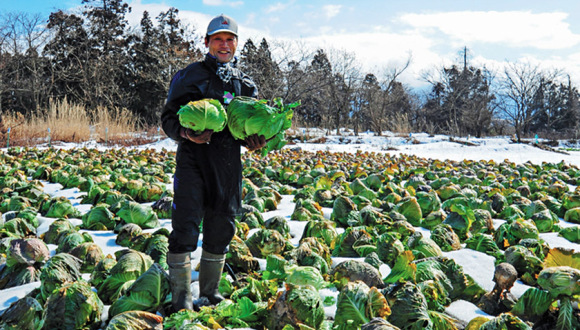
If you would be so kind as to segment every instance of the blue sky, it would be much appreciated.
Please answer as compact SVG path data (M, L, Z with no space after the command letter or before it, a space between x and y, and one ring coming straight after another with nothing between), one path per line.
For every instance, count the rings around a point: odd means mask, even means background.
M299 0L277 1L236 0L126 0L133 10L128 19L136 25L145 9L154 17L159 12L172 7L179 9L182 20L196 27L202 33L213 16L224 13L234 17L240 25L240 40L245 41L248 37L258 41L264 37L269 41L298 41L311 47L337 50L353 54L363 70L379 71L399 66L411 55L412 59L411 66L401 79L412 85L420 85L423 72L457 61L461 49L465 46L469 47L471 64L478 66L483 65L499 72L506 62L527 61L540 64L545 67L561 69L570 74L576 83L580 85L580 1L494 0L479 1L471 0L368 0L350 1ZM57 9L72 10L81 5L81 0L1 0L0 13L19 11L38 13L44 16Z

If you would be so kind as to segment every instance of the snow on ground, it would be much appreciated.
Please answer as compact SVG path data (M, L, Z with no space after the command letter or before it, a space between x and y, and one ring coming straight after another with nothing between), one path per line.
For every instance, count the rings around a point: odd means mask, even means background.
M531 162L537 164L545 162L557 163L562 161L574 165L580 166L580 151L571 151L566 154L546 151L529 145L511 143L509 137L478 138L460 139L477 145L472 146L450 141L450 137L441 135L430 136L423 133L406 136L396 136L387 132L380 136L370 133L363 133L356 136L349 134L341 136L332 135L327 136L321 131L304 130L303 134L313 138L326 138L325 143L312 143L296 141L286 147L312 151L351 152L384 152L396 156L404 154L433 159L458 161L467 160L480 160L500 162L507 160L517 163ZM493 286L494 259L482 253L466 249L443 253L452 258L486 290L491 290ZM290 221L290 216L294 209L293 196L284 196L277 210L263 213L264 221L276 215L285 217L289 222L292 243L297 245L304 229L305 222ZM452 303L445 311L464 322L479 316L490 316L469 302L460 300ZM64 189L58 184L47 183L44 190L54 196L67 196L83 214L92 206L80 203L83 193L76 189ZM10 304L40 285L39 281L18 287L0 290L0 311L6 309ZM112 254L123 247L115 245L115 235L111 232L90 232L95 242L101 246L105 254ZM540 235L552 247L562 246L580 251L580 245L570 242L554 233L545 233ZM171 139L159 139L157 142L135 148L175 151L177 146ZM529 287L518 281L511 292L519 298ZM47 230L52 219L40 217L39 235ZM321 294L322 298L329 296L335 297L339 294L334 290L322 289ZM108 148L90 142L80 146L104 150ZM335 306L325 307L326 315L334 316ZM171 222L166 219L160 219L161 225L171 230ZM64 144L58 146L65 149L79 147L79 144ZM380 269L381 275L385 276L391 271L387 265ZM197 249L193 255L194 260L199 260L201 249ZM427 236L431 233L422 227L417 229ZM331 209L324 208L325 217L330 217ZM334 258L335 266L346 258ZM197 281L197 272L193 269L192 278ZM576 226L576 224L563 222L563 226ZM50 245L51 253L53 254L57 246ZM260 260L260 266L265 269L265 260ZM502 220L497 220L496 225L500 224Z

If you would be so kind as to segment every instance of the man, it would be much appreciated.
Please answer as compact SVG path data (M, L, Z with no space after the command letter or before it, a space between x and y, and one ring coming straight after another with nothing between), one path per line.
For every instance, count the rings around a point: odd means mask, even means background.
M257 150L266 144L263 136L252 136L244 141L235 140L227 128L217 133L210 130L197 133L180 125L177 110L188 102L208 98L218 99L225 107L235 95L257 97L257 87L251 79L236 68L235 52L238 44L237 23L231 18L223 14L211 20L208 26L205 42L208 52L203 61L193 63L176 73L171 82L167 100L161 117L163 129L167 135L178 142L174 180L174 199L172 213L172 224L173 230L169 238L169 252L167 258L172 289L172 303L174 311L185 309L192 309L191 276L191 253L197 248L200 226L203 219L203 239L199 273L200 296L207 298L211 304L218 304L223 298L219 293L218 288L229 244L235 233L235 218L241 205L241 192L242 168L240 156L242 143L249 150Z

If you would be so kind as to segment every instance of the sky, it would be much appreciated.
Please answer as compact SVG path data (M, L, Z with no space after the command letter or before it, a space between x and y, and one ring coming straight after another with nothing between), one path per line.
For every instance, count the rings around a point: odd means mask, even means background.
M171 7L177 8L181 19L203 33L212 17L223 13L237 19L241 43L250 38L257 44L264 38L270 43L277 41L294 41L315 49L321 48L328 52L347 53L356 59L358 67L367 72L381 73L400 68L411 57L411 64L401 77L402 81L412 86L424 85L424 73L462 62L462 50L467 46L469 64L478 67L484 66L494 72L500 72L506 63L527 62L539 65L547 70L559 69L568 74L576 85L580 85L580 1L574 0L502 0L470 1L446 0L366 0L350 1L298 0L276 1L236 0L126 0L132 9L128 19L133 24L137 24L146 9L153 17ZM81 0L1 0L0 13L22 11L46 15L58 9L73 10L81 5Z

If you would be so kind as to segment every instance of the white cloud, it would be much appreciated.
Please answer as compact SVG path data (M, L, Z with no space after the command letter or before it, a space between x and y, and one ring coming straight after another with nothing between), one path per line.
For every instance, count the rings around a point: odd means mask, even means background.
M268 14L268 13L279 12L284 10L290 6L295 2L293 1L291 1L287 3L283 3L279 2L269 6L268 7L264 9L264 12Z
M532 13L528 11L508 11L504 12L490 11L486 12L480 11L463 11L461 12L453 12L426 14L405 14L400 17L401 21L427 33L442 32L451 38L457 44L464 44L468 42L500 43L515 47L531 47L539 49L563 49L573 47L580 44L580 35L572 33L569 24L565 22L569 15L563 12L541 13Z
M203 4L209 6L223 6L238 7L244 4L244 2L242 1L234 1L214 0L202 0Z
M339 14L342 7L342 5L324 5L322 8L325 17L329 19Z
M287 40L293 40L305 45L313 50L321 48L327 51L334 49L354 53L364 72L380 72L383 68L401 67L411 53L412 57L411 65L401 77L401 81L414 87L426 86L421 76L423 72L440 68L456 63L458 49L473 42L484 42L488 48L499 47L506 49L514 46L559 49L570 47L571 52L556 52L549 58L542 58L538 55L528 54L520 54L515 50L510 58L512 62L534 59L544 67L560 68L572 76L573 82L580 83L580 53L572 46L580 44L580 36L573 34L565 20L568 16L562 13L536 14L525 12L511 12L507 13L491 12L454 12L430 14L407 14L402 16L393 24L389 22L361 33L333 28L329 25L318 26L317 33L311 37L298 37L313 27L306 21L294 21L292 27L297 36L290 39L285 39L274 33L266 26L251 28L251 22L256 18L251 14L244 23L239 25L240 49L249 37L258 43L264 37L270 43ZM171 6L160 4L141 4L141 0L134 0L129 4L134 10L128 16L130 23L138 26L143 11L148 10L152 18ZM180 10L179 17L184 23L196 27L200 35L204 33L207 25L214 16L192 11ZM502 59L477 54L470 62L476 66L485 66L499 74L506 62ZM271 15L270 21L280 19L278 26L284 21L284 17ZM326 17L334 11L329 10L318 12ZM342 8L335 8L335 16ZM266 10L275 10L273 5Z
M361 64L361 69L367 72L376 71L376 69L397 67L401 68L411 54L412 60L411 65L402 78L404 82L415 86L425 84L421 79L421 73L425 70L441 64L445 60L442 56L432 51L433 42L430 38L417 34L410 33L404 34L397 34L386 32L368 32L366 33L350 33L334 34L303 39L307 44L313 45L311 47L321 48L326 50L333 49L344 50L351 53L355 53L357 59ZM323 44L320 40L324 40Z

